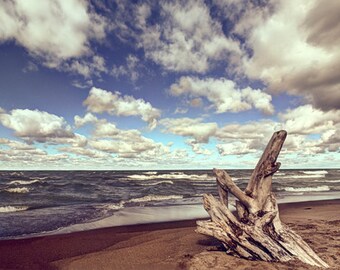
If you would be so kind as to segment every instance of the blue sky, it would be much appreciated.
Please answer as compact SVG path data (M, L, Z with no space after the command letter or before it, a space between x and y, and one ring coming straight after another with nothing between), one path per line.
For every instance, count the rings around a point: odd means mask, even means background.
M274 131L286 129L289 135L280 156L283 168L312 168L339 167L340 125L340 47L339 1L324 1L282 0L254 1L217 0L203 1L89 1L76 0L61 1L13 0L0 3L0 169L209 169L214 167L235 168L253 168L264 147Z

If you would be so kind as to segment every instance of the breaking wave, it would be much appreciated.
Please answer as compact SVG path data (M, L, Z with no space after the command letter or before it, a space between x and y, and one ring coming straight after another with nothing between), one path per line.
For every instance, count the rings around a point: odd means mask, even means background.
M324 170L320 170L318 171L302 171L302 173L310 175L317 175L324 174L322 175L327 174L328 174L328 171Z
M134 202L132 203L141 202L160 201L162 201L176 199L181 199L184 197L181 195L148 195L143 197L130 199L128 202Z
M28 193L29 191L29 189L25 187L21 187L23 188L10 188L6 189L7 192L14 193Z
M149 172L145 172L144 174L149 175L155 175L158 173L155 171L147 171Z
M324 178L325 176L325 174L307 174L303 175L287 175L279 177L279 178L286 179L293 179L310 178Z
M283 176L287 174L283 172L282 172L277 172L276 171L275 176Z
M19 180L15 180L10 182L9 185L28 185L39 182L41 181L36 179L34 180L29 181Z
M6 213L13 212L24 211L28 209L28 207L26 206L1 206L0 209L0 213Z
M119 202L121 203L113 204L107 204L102 207L108 210L118 210L124 208L124 202Z
M195 174L175 173L172 173L168 174L162 174L154 175L138 174L130 175L129 174L128 179L135 180L146 180L165 179L174 179L183 180L187 179L192 180L212 180L216 178L212 177L211 177L206 174L199 175Z
M159 181L152 183L142 183L139 185L146 186L152 186L162 184L174 184L174 182L170 180L165 180L163 181Z
M329 186L325 185L321 186L313 187L301 187L297 188L291 187L280 188L280 190L284 190L290 192L303 192L320 191L328 191L330 190Z

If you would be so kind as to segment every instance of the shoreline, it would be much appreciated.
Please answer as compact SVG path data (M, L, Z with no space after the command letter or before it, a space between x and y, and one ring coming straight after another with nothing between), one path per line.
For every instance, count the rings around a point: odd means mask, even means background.
M209 218L209 216L203 207L203 204L201 203L176 205L150 206L146 206L128 207L117 210L113 215L82 223L77 223L51 231L33 233L24 235L5 237L0 237L0 241L5 240L16 240L33 238L45 236L58 235L92 230L106 228L125 226L161 223L193 220ZM301 195L289 195L281 197L277 195L277 201L279 205L283 205L291 203L297 203L319 201L340 200L340 192L327 192L327 194L321 192L319 193L315 192L313 195L309 194ZM229 207L232 211L235 210L234 203L234 198L232 195L229 199Z
M153 223L102 228L91 230L13 240L0 240L0 269L7 269L190 269L205 269L213 261L219 264L236 265L228 269L246 269L237 267L241 263L246 267L256 267L272 269L284 269L290 265L295 265L297 269L315 269L298 262L290 262L286 264L278 263L252 262L228 256L221 252L221 244L217 240L194 232L196 219L189 220ZM340 225L340 199L332 200L300 202L280 204L280 216L283 222L298 232L324 260L332 266L339 265L340 258L340 237L338 229Z

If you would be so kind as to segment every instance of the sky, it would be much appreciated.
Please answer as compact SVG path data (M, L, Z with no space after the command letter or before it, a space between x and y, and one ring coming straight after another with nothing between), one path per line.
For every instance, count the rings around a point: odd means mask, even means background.
M216 167L235 169L253 168L274 131L284 129L289 133L279 158L283 168L340 168L340 16L340 2L336 0L208 0L169 1L77 0L0 0L0 170L66 170L92 170L209 169Z

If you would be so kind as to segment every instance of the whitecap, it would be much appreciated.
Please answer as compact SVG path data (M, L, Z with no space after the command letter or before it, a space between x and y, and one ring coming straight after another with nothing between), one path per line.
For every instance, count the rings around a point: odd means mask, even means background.
M181 195L148 195L143 197L130 199L128 202L134 202L132 203L141 202L160 201L162 201L176 199L181 199L184 197Z
M28 209L28 207L26 206L0 206L0 213L7 213L11 212L24 211Z
M290 192L303 192L320 191L328 191L330 190L329 186L325 185L321 186L313 187L290 187L280 188L280 190L284 190Z
M29 189L25 187L21 187L23 188L10 188L6 189L7 192L14 193L28 193L29 191Z
M153 175L137 174L126 176L129 178L127 179L136 180L147 180L166 179L174 179L183 180L187 179L192 180L213 180L216 178L208 176L208 174L196 175L198 174L188 174L182 173L176 172L178 173L162 174Z
M152 183L142 183L139 185L146 186L152 186L162 184L174 184L174 182L170 180L165 180L163 181L159 181Z
M149 175L155 175L158 173L155 171L147 171L149 172L145 172L144 174Z
M275 176L283 176L287 174L283 172L282 172L277 172L276 171Z
M10 182L9 184L12 185L28 185L39 182L41 181L36 179L34 180L29 181L19 180L15 180Z
M324 178L325 176L325 174L308 174L304 175L288 175L279 177L279 178L284 179L298 179L307 178L305 179L312 178Z
M107 204L102 207L108 210L118 210L124 208L124 202L121 202L116 204L112 203L113 204Z
M318 175L322 174L325 175L323 174L328 174L328 171L324 170L319 170L317 171L302 171L302 173L310 175Z

